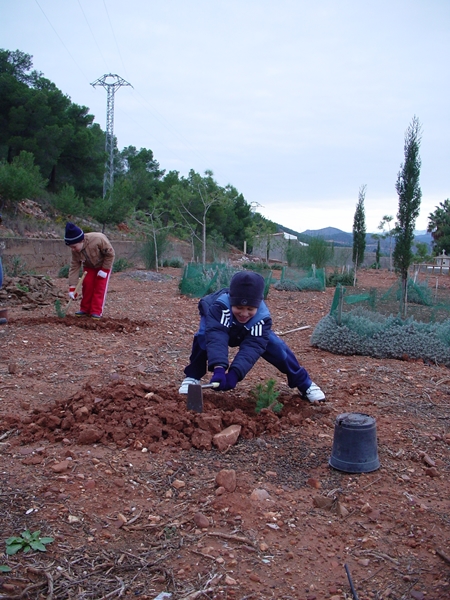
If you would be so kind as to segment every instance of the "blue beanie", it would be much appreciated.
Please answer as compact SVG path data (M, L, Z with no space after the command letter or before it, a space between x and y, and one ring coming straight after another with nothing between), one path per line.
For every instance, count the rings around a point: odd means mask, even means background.
M264 278L260 275L251 271L240 271L233 276L230 283L229 293L230 297L230 302L232 306L249 306L258 308L263 300L265 284Z
M64 240L66 245L72 245L82 241L84 238L84 232L77 226L71 222L67 222L65 230L65 235Z

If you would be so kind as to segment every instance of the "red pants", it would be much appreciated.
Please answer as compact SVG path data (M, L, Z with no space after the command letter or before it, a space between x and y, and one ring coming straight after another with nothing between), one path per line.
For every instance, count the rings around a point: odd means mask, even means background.
M85 267L86 275L83 282L82 291L82 299L80 305L80 310L90 315L95 315L102 316L105 302L110 274L110 272L104 271L108 273L107 278L103 278L97 275L97 274L100 269L86 269Z

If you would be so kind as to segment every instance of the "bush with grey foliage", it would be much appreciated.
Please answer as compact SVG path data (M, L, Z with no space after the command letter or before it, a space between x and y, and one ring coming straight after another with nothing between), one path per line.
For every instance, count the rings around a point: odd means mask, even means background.
M423 323L411 319L403 320L398 317L388 317L362 309L343 314L340 326L333 315L327 315L317 324L311 337L311 345L336 354L370 356L375 358L412 359L421 359L425 361L450 367L450 319L440 323Z

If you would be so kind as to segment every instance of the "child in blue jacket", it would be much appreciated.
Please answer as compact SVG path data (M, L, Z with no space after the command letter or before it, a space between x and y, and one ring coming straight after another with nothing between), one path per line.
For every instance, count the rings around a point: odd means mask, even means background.
M289 388L298 388L303 398L311 402L325 402L325 395L318 385L313 382L305 368L301 367L291 349L272 330L272 321L270 312L263 300L265 282L263 276L250 271L242 271L235 274L231 280L229 290L224 289L204 297L199 301L200 327L194 338L189 365L183 370L186 376L179 389L179 393L187 394L189 384L198 384L207 371L214 371L210 381L220 383L216 390L231 390L244 378L259 358L263 358L287 376ZM230 366L228 358L228 347L240 347Z

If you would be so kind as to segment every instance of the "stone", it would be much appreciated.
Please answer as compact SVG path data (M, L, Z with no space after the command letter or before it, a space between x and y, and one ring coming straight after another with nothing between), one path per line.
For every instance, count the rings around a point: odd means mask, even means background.
M212 440L214 445L217 446L218 450L222 452L228 449L228 448L236 443L242 429L241 425L234 424L221 431L221 432L214 435Z
M313 503L316 507L324 509L329 509L332 507L334 500L331 498L326 497L322 496L315 496L313 499Z
M222 469L216 476L216 483L219 487L223 487L226 491L230 492L234 492L236 488L236 474L235 470L231 469Z
M267 490L261 488L257 488L252 491L252 492L250 496L251 500L260 501L264 501L270 499L271 499L271 497Z
M44 457L40 456L32 455L27 457L22 460L22 464L27 465L35 465L43 463Z
M430 467L434 467L436 466L436 462L429 456L430 455L424 454L422 458L424 463L426 464Z
M320 489L321 487L321 482L318 480L314 478L310 478L307 480L307 484L311 487L316 489Z
M23 456L31 454L34 452L34 449L30 447L22 447L20 448L19 449L19 454L23 455Z
M78 440L79 444L88 445L98 442L102 437L104 433L104 431L96 427L90 426L82 430L79 435Z
M437 468L435 467L430 467L425 469L425 474L428 476L433 477L431 478L437 477L439 476L439 472Z
M176 479L176 480L173 481L172 486L176 489L180 489L186 486L186 484L184 481Z
M194 514L194 523L201 529L208 528L210 524L209 520L202 512L198 512Z
M84 421L90 414L90 413L89 409L85 406L84 406L80 408L75 412L75 417L77 421Z
M51 465L51 469L56 473L61 473L68 470L71 461L67 460L65 460L53 465Z

